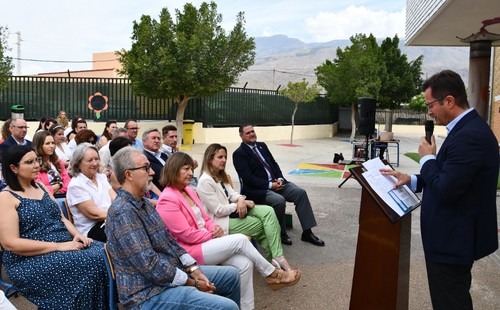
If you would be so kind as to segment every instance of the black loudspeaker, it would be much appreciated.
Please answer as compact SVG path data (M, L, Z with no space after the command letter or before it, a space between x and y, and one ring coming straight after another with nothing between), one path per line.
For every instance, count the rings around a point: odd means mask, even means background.
M358 98L358 121L357 119L358 127L358 133L361 135L372 135L375 130L375 121L376 103L376 99L363 97Z

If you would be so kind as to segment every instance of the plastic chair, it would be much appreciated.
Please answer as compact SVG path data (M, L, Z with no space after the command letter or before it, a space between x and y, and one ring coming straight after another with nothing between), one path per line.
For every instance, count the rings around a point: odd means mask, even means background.
M107 250L107 246L108 245L104 244L103 252L105 264L107 272L109 284L109 308L112 309L118 309L118 307L115 300L116 284L116 280L112 261Z
M64 216L72 223L74 223L71 211L66 198L56 198L57 201L62 211Z
M11 283L7 282L3 275L3 254L4 250L3 250L0 245L0 286L3 287L4 293L7 298L11 298L10 297L18 294L18 289Z

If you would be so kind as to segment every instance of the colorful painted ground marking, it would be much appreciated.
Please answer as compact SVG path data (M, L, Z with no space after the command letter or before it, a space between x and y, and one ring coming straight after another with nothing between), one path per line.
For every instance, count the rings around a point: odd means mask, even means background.
M288 173L292 175L309 176L317 177L340 178L347 178L350 174L349 169L356 166L355 164L350 165L334 164L325 164L305 163L301 163L294 169Z

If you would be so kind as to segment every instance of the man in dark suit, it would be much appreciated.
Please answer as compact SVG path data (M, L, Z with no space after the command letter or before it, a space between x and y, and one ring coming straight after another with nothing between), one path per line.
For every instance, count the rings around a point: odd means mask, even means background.
M155 173L153 177L153 183L157 186L160 191L162 191L164 187L160 185L159 180L161 173L166 162L168 158L166 154L160 152L161 144L161 137L160 133L158 129L153 128L145 131L142 136L142 141L144 148L143 152L146 157L149 161L151 165L151 167Z
M446 126L448 134L436 156L436 144L433 136L430 144L423 137L419 146L420 164L420 174L410 176L394 171L385 170L381 172L398 178L396 185L408 184L416 191L423 191L421 211L421 233L425 256L431 300L434 309L472 309L472 300L469 292L471 284L471 271L474 261L491 254L498 248L498 232L496 206L496 199L499 165L498 142L488 125L475 110L469 107L464 83L458 74L448 69L436 74L423 83L423 87L428 113L434 120L436 124Z
M9 127L11 134L4 142L0 144L0 155L7 149L15 145L23 145L32 146L32 142L25 139L27 132L28 127L26 121L23 119L12 119L11 123Z
M311 243L318 246L324 246L324 242L312 233L311 228L317 225L307 193L301 188L290 182L285 179L277 163L265 143L257 142L257 137L252 125L246 124L240 126L239 131L242 142L240 146L233 154L233 163L239 176L243 180L242 194L251 200L258 204L265 204L273 207L281 227L281 233L282 243L292 246L292 241L286 232L285 213L286 201L293 202L303 230L301 240Z

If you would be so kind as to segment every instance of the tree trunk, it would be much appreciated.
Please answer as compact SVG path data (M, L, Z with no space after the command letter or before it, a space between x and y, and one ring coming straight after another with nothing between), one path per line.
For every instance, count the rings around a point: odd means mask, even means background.
M294 125L294 120L296 113L298 109L298 104L296 101L292 115L292 124L290 140L290 144L293 144Z
M187 106L188 102L191 97L185 96L181 98L176 96L175 100L178 106L176 114L176 123L178 140L179 148L181 144L182 146L183 136L183 129L184 113Z
M355 137L356 129L356 120L357 108L357 104L355 103L354 102L351 106L351 122L352 128L351 132L350 141L354 141Z

